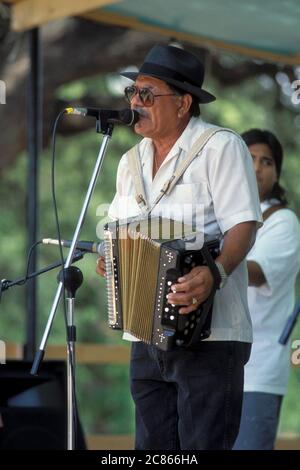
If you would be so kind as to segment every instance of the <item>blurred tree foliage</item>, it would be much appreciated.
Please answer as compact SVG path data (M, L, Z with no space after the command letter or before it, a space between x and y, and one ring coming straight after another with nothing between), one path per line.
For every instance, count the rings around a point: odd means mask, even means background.
M288 190L292 207L300 217L299 156L300 143L297 110L290 103L290 98L282 95L278 83L269 77L258 77L242 83L239 89L224 88L211 77L207 77L207 88L218 96L218 101L200 109L204 119L241 132L253 127L267 128L276 133L282 142L286 151L283 168L282 183ZM134 428L133 406L129 394L127 366L77 366L78 401L84 428L89 433L132 433ZM99 150L102 137L93 130L93 120L91 120L91 129L75 136L58 138L56 154L56 188L62 238L71 239ZM16 165L3 173L0 188L0 205L1 249L0 268L1 278L15 279L25 273L26 259L26 153L19 155ZM109 331L106 319L106 294L104 281L95 274L96 255L88 254L78 264L84 275L84 283L77 293L76 310L76 323L79 342L86 342L123 344L120 333ZM114 195L116 170L121 155L138 140L131 130L116 126L89 209L80 238L84 240L97 240L99 224L103 218L100 204L108 204ZM5 341L24 342L25 308L25 287L15 287L3 294L0 315L0 338ZM50 181L51 169L51 149L41 154L39 189L40 194L39 217L39 238L48 237L57 238L54 220ZM300 376L299 369L293 368L291 375L289 391L284 403L281 419L281 432L300 432L299 405ZM56 286L56 270L39 277L38 288L39 318L38 325L38 342L41 336L51 307ZM80 99L81 94L106 85L102 78L94 78L66 85L57 91L60 98L67 100ZM61 308L59 308L50 337L49 342L58 344L65 342L65 331ZM58 259L60 251L55 247L38 246L40 268ZM285 106L281 106L279 114L276 105L279 99L285 100ZM293 338L300 338L300 325L293 332ZM82 119L76 116L66 117L62 119ZM300 293L300 287L298 282L297 297Z

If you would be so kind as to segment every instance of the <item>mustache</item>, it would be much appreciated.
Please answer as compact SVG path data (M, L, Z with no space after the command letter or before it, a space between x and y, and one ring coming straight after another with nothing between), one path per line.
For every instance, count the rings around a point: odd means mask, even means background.
M148 113L146 112L144 108L138 107L133 107L135 108L131 108L135 111L141 116L144 117L148 117Z

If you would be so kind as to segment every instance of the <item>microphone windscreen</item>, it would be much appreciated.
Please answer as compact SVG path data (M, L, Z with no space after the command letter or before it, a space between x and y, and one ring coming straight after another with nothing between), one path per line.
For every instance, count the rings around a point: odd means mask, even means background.
M139 114L137 111L129 109L125 109L120 111L120 120L126 125L130 126L134 125L138 122L139 118Z

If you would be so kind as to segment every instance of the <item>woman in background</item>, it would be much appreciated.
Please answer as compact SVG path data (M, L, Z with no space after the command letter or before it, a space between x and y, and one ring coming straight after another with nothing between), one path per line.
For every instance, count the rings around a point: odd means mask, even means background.
M252 156L256 175L264 223L257 233L255 244L247 256L247 263L249 279L248 302L253 325L253 343L250 359L245 368L244 397L240 430L234 449L240 450L257 449L273 449L276 437L282 400L287 388L290 359L290 344L283 346L278 341L288 317L293 312L295 280L300 266L300 229L297 217L287 206L285 191L279 184L283 155L282 146L274 134L266 130L252 129L241 135L247 145Z

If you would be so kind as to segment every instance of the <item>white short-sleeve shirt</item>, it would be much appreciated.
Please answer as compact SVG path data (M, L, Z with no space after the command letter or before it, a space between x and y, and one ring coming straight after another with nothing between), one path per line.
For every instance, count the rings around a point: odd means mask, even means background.
M230 132L220 131L211 138L202 151L189 166L171 193L162 199L152 212L152 216L159 215L167 218L184 219L185 223L195 224L198 230L218 238L237 224L248 221L257 221L259 227L262 222L256 179L251 156L246 146L240 137ZM247 269L245 259L229 277L226 286L215 294L212 319L212 332L208 340L231 340L252 342L252 327L247 302ZM150 205L154 201L167 180L186 156L193 144L206 129L215 127L199 118L191 118L187 126L163 162L152 181L153 148L151 139L145 138L138 144L146 195ZM124 154L119 164L117 176L116 193L109 210L109 216L113 219L121 219L142 215L135 199L135 192L126 154ZM192 211L187 209L193 206Z
M296 216L290 209L281 209L272 214L264 223L263 227L259 229L255 244L249 253L247 259L259 263L267 282L259 287L248 287L248 298L249 308L253 325L253 333L254 337L250 359L245 368L245 375L244 390L250 392L262 392L282 395L286 393L289 372L290 356L290 344L281 345L278 341L286 323L288 316L292 313L294 306L294 292L296 276L300 268L300 226ZM262 204L262 211L273 205L267 201Z

